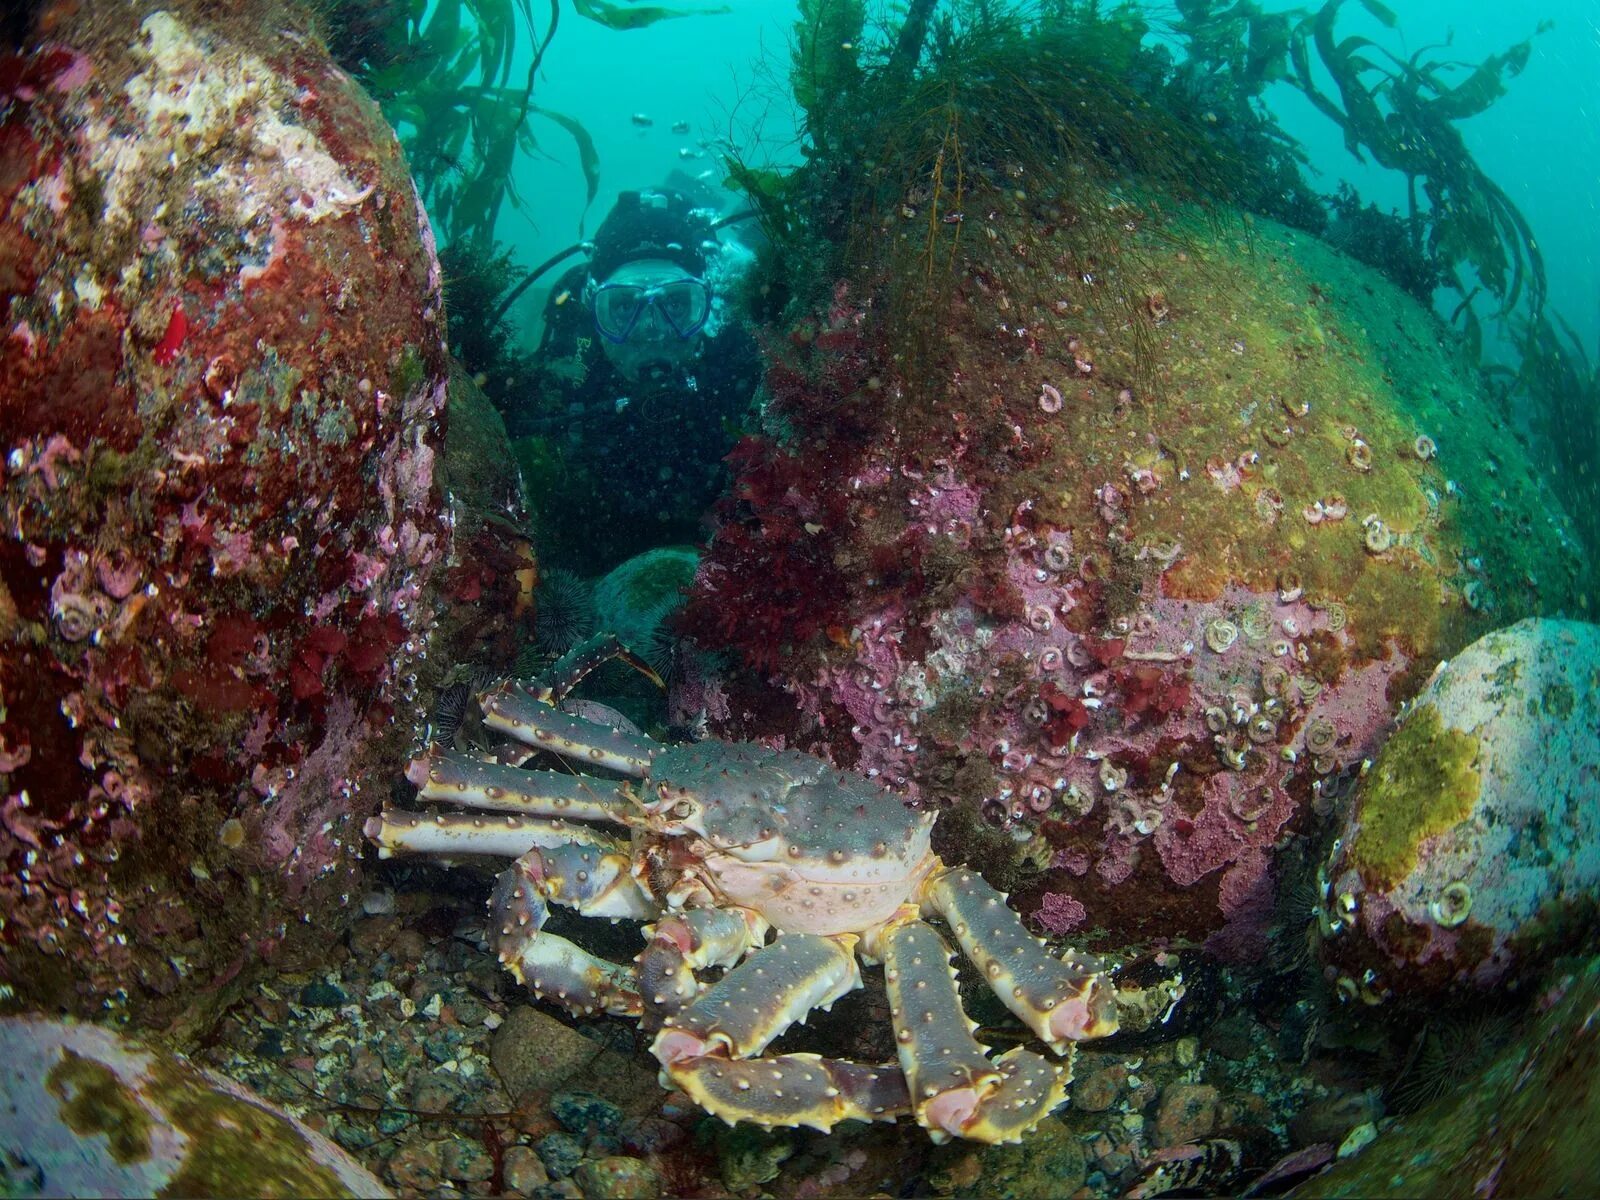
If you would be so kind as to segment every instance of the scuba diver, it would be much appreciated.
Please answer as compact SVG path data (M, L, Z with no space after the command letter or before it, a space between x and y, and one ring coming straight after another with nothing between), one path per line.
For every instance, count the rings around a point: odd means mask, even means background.
M544 552L551 560L581 572L600 572L651 546L703 541L702 518L725 486L725 457L761 377L755 340L712 289L722 255L714 224L679 190L624 192L596 232L588 262L569 269L552 288L535 362L535 391L530 405L504 414L512 438L541 435L555 471L547 487L528 481L542 495Z

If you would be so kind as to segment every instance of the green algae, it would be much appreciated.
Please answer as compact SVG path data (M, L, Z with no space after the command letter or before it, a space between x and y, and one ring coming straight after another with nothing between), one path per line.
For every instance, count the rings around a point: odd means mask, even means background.
M105 1136L110 1157L124 1167L150 1158L157 1112L187 1139L186 1155L158 1195L164 1197L251 1195L266 1197L345 1196L352 1194L332 1169L313 1163L307 1137L284 1116L220 1089L189 1066L156 1056L140 1089L130 1088L108 1065L63 1048L61 1061L48 1072L46 1088L61 1100L60 1119L79 1137Z
M148 1159L151 1149L152 1122L148 1110L108 1066L63 1049L61 1062L51 1069L46 1079L46 1088L61 1101L61 1119L79 1137L105 1136L111 1157L122 1166Z
M1480 741L1475 735L1445 728L1435 706L1423 704L1412 712L1385 744L1363 784L1358 802L1360 826L1350 856L1368 886L1380 889L1393 888L1417 866L1419 848L1423 840L1446 832L1471 814L1481 786L1475 767Z
M164 1197L201 1197L251 1194L259 1197L346 1196L352 1194L331 1168L311 1162L312 1147L286 1117L215 1088L193 1071L160 1060L152 1067L149 1091L175 1126L190 1138L190 1152L160 1195Z

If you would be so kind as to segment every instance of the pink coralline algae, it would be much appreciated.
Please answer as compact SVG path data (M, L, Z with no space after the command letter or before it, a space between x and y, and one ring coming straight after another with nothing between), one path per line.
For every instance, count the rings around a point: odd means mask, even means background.
M433 620L425 592L451 548L435 471L446 371L437 261L393 132L287 7L239 23L202 4L85 6L55 26L56 43L4 63L10 94L0 98L0 517L0 985L20 1003L89 1013L125 1005L157 1023L201 1018L218 984L270 952L328 936L355 878L367 801L357 782L395 775L408 741L416 670ZM219 838L225 821L245 838Z
M1070 895L1064 893L1048 892L1041 897L1040 904L1034 915L1035 922L1043 930L1051 934L1062 935L1072 932L1085 922L1087 914L1082 903Z

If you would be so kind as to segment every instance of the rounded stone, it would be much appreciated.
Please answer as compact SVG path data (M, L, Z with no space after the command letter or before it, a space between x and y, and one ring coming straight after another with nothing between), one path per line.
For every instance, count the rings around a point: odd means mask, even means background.
M1319 922L1321 950L1343 994L1373 1002L1394 994L1421 999L1448 990L1478 991L1526 976L1531 965L1572 945L1600 901L1600 674L1600 626L1563 620L1529 619L1481 637L1437 670L1360 780L1336 851L1325 866L1329 908Z
M559 1092L550 1099L550 1112L565 1129L576 1135L587 1136L595 1132L612 1135L617 1133L624 1115L616 1105L590 1092L580 1091Z
M1216 1124L1219 1095L1217 1088L1207 1084L1173 1083L1164 1088L1161 1094L1154 1126L1154 1145L1165 1148L1189 1144L1210 1135Z
M584 1151L581 1141L570 1134L558 1131L547 1134L536 1144L536 1151L547 1172L552 1176L565 1177L572 1175L583 1161Z
M653 1200L661 1194L661 1179L657 1172L641 1159L619 1156L612 1156L582 1163L573 1176L586 1200Z
M6 1160L7 1195L139 1196L184 1195L289 1197L304 1196L387 1196L383 1186L341 1148L246 1089L157 1046L128 1039L102 1027L30 1016L0 1018L0 1092L7 1100L0 1118L0 1155Z
M796 318L850 330L833 345L772 336L766 427L742 442L730 500L705 552L684 620L706 646L735 650L743 666L690 685L718 737L777 738L873 775L924 807L944 810L934 849L975 865L1001 890L1071 888L1064 872L1039 880L1037 859L1088 859L1094 886L1074 891L1108 946L1159 934L1198 941L1238 962L1263 953L1277 882L1273 859L1312 818L1315 755L1301 753L1300 730L1320 716L1336 725L1344 763L1368 758L1435 665L1497 622L1575 602L1583 563L1557 501L1502 419L1443 348L1449 339L1433 313L1313 237L1254 218L1249 249L1181 208L1106 198L1131 221L1099 230L1120 247L1116 280L1040 267L1085 256L1084 227L1041 220L1035 207L998 195L984 217L995 236L961 241L936 286L899 239L883 239L824 288L828 310ZM1100 797L1102 810L1072 821L1019 804L991 804L992 831L977 819L1003 788L1020 799L1035 785ZM1113 822L1096 763L1136 764L1122 792L1163 807L1162 821ZM1061 411L1043 419L1034 402L1040 379L1075 379ZM1452 431L1434 459L1387 452L1439 427ZM1043 549L1066 542L1079 571L1040 577ZM1159 294L1164 317L1134 337L1125 313ZM1073 193L1073 211L1087 211L1076 185L1043 173L1029 194ZM1362 518L1379 513L1392 545L1368 554ZM1027 328L1026 353L995 353L1000 327ZM1284 705L1277 731L1246 725L1269 698ZM1072 343L1094 340L1093 376L1074 375ZM1020 773L990 752L1000 744L1035 757ZM1345 449L1355 443L1386 450L1352 471ZM1494 488L1471 483L1491 454L1503 463ZM1495 585L1475 610L1462 597L1479 576ZM1196 255L1160 241L1180 229L1204 248ZM892 381L869 396L865 377Z

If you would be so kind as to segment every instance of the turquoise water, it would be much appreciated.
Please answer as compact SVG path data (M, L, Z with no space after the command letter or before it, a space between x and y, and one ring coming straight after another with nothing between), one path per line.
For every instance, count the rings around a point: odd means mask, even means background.
M1142 45L1126 8L1047 0L1025 20L984 0L936 0L922 57L890 57L906 5L807 0L665 14L647 0L273 0L272 8L201 0L32 0L0 29L0 488L0 1058L0 1194L139 1194L140 1187L62 1184L55 1161L144 1162L149 1121L98 1065L149 1035L306 1117L399 1194L593 1200L632 1195L844 1200L863 1195L1090 1199L1237 1192L1270 1172L1356 1195L1574 1195L1592 1180L1600 1002L1600 489L1600 14L1577 0L1522 5L1316 0L1353 54L1486 61L1531 37L1527 64L1483 112L1441 128L1425 178L1500 222L1440 252L1390 214L1408 201L1400 176L1354 157L1331 118L1285 81L1259 92L1265 114L1305 152L1300 189L1262 122L1163 57L1209 0L1149 8ZM189 1080L173 1160L206 1158L195 1194L316 1194L223 1108L202 1123ZM516 41L485 81L466 31L446 37L426 14L497 13ZM1496 269L1533 245L1548 274L1514 306ZM460 218L503 180L481 161L507 149L510 191L487 230ZM827 6L813 75L794 70L790 45ZM1326 223L1318 199L1345 186L1378 209ZM384 39L408 8L443 45ZM570 249L520 300L499 324L506 289ZM1333 97L1338 51L1318 50L1311 77ZM555 2L561 27L522 94Z
M538 92L541 104L582 116L595 138L602 162L601 191L587 215L590 233L618 190L656 184L674 170L718 175L716 158L680 158L705 138L732 135L746 153L780 164L798 161L796 115L786 83L788 49L798 9L774 0L749 0L728 13L660 23L637 31L619 32L567 16L549 55ZM1340 33L1369 35L1402 54L1453 38L1453 57L1473 63L1531 35L1543 20L1553 25L1536 38L1528 67L1488 111L1459 125L1469 149L1489 176L1504 188L1529 220L1547 257L1552 305L1595 347L1600 327L1600 11L1587 0L1545 0L1508 6L1491 0L1400 0L1392 6L1400 27L1389 31L1355 3L1341 14ZM530 201L526 213L507 214L497 232L532 264L577 240L585 193L575 156L552 127L540 126L551 159L520 161L515 177ZM1313 188L1330 194L1344 180L1382 208L1404 208L1404 184L1397 175L1356 161L1346 152L1337 129L1286 83L1265 93L1273 115L1307 149ZM531 331L539 322L538 291L517 309ZM652 116L654 126L643 130L630 121L635 112ZM691 123L690 135L673 135L669 126L680 119ZM1143 6L1158 21L1172 10L1156 4ZM1267 11L1289 11L1295 6L1268 3Z

